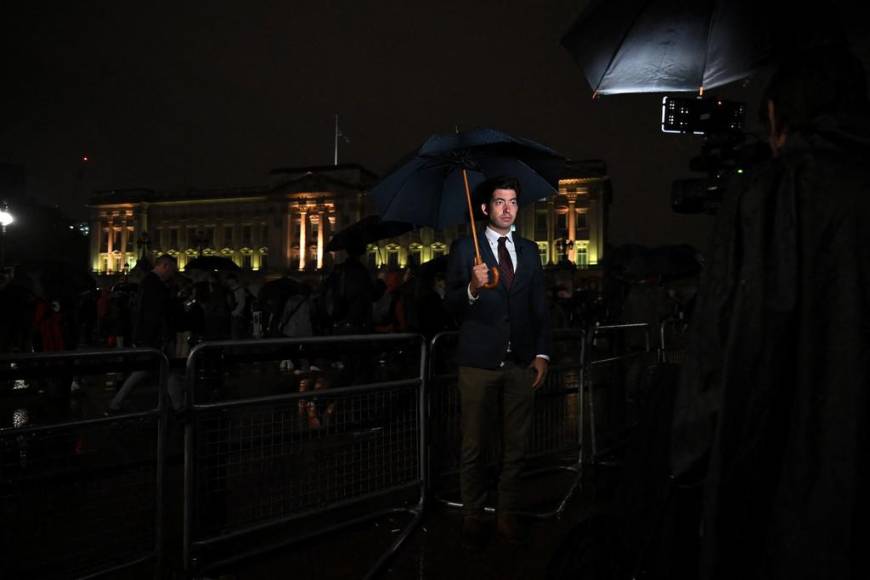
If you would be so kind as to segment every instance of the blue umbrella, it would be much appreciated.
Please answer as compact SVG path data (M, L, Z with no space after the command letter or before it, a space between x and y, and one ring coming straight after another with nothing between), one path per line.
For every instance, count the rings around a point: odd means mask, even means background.
M554 194L563 157L551 149L529 140L518 138L490 129L477 129L453 134L436 134L427 139L421 147L407 156L379 182L369 192L382 219L412 223L416 227L428 226L438 229L465 222L470 193L486 179L499 176L512 176L520 181L521 189L519 203L524 204ZM468 189L464 186L467 177Z
M465 222L467 213L470 222L478 263L482 262L479 253L471 191L488 179L501 176L515 177L520 183L519 204L525 204L546 197L556 192L555 186L564 158L550 148L526 139L514 137L492 129L478 129L470 131L433 135L417 150L405 158L368 192L382 219L408 222L417 227L428 226L437 229ZM493 268L490 288L498 282L498 270Z

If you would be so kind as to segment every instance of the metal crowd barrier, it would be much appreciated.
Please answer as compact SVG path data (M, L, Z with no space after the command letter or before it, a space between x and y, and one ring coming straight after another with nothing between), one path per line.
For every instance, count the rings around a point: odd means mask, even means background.
M422 335L392 334L204 343L192 350L187 365L187 421L185 435L184 526L184 560L187 573L199 573L220 568L259 553L390 514L407 514L411 519L368 572L373 575L386 563L420 522L425 498L425 467L424 374L427 347Z
M583 461L598 465L601 459L619 444L615 440L604 451L599 451L597 442L600 438L599 425L596 415L596 398L606 399L609 422L614 440L632 423L632 419L627 416L634 396L633 390L642 384L643 365L635 368L635 373L631 373L627 365L649 354L651 349L648 323L626 323L605 325L597 324L588 331L587 338L588 342L586 350L587 359L580 399L580 443L583 450L587 430L590 438L589 453L583 455ZM588 414L588 429L582 424ZM639 332L639 337L631 335ZM600 393L597 398L596 391Z
M150 348L93 352L77 351L0 356L0 572L1 578L96 578L147 574L157 578L162 567L163 501L163 476L166 417L165 392L167 361L163 354ZM147 371L147 379L134 399L140 410L104 416L107 401L131 371Z
M570 472L572 476L567 488L553 507L527 512L528 516L543 518L558 516L563 512L569 499L579 487L581 479L582 410L579 400L580 388L583 383L585 334L582 330L556 330L553 337L554 350L545 383L536 393L527 472L523 475L531 476L539 473L563 470ZM431 432L429 453L431 493L443 503L452 507L462 507L457 498L461 447L459 392L457 388L458 367L453 359L458 337L458 332L444 332L435 336L430 343L430 356L428 374L428 412ZM498 462L500 453L497 441L493 441L484 460L492 469Z

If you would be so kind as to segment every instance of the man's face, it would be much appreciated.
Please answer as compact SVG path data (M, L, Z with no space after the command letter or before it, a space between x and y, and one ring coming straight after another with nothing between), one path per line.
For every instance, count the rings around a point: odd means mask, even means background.
M177 269L175 263L169 262L163 262L157 265L156 269L158 276L161 280L165 282L171 279L174 275Z
M516 190L510 189L496 189L493 193L489 203L483 206L484 213L488 215L490 223L493 227L504 230L510 228L516 220L518 207Z

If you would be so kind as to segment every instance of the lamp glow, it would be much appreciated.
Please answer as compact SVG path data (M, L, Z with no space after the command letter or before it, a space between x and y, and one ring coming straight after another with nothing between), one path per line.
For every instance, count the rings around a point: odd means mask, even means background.
M9 213L7 209L3 208L0 211L0 224L4 227L12 224L15 220L13 214Z

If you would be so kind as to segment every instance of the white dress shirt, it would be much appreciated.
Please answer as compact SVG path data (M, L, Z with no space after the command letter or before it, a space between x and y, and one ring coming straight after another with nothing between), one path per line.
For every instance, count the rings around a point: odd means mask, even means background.
M485 236L496 259L497 264L499 260L498 243L499 238L504 237L489 226L488 225L485 231ZM514 267L514 273L516 274L518 263L515 244L512 238L513 232L509 232L506 237L507 239L505 244ZM472 295L469 284L467 290L470 303L475 302L479 297Z

